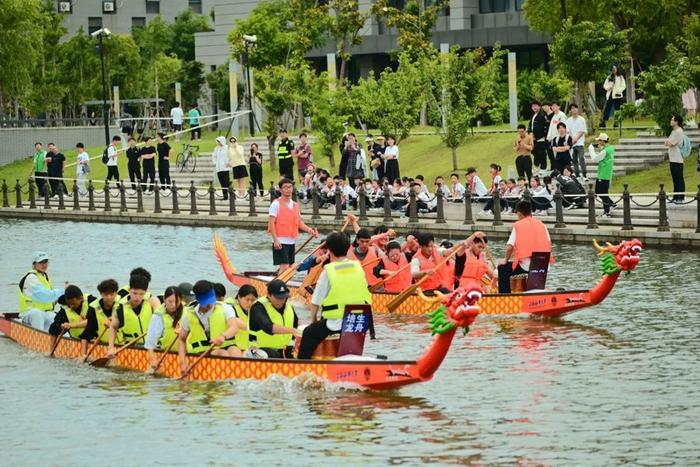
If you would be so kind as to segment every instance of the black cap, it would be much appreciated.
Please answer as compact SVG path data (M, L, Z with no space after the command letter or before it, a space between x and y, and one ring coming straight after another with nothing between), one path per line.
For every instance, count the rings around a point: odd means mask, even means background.
M194 294L192 290L193 286L189 283L187 282L183 282L178 285L177 288L180 292L182 296L190 300L194 299Z
M288 297L290 292L288 287L286 283L279 279L275 279L268 283L267 288L268 295L272 295L280 299Z

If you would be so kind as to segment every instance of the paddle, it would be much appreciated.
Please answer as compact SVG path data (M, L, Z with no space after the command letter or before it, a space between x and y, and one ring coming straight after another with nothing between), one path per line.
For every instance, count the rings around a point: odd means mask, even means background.
M57 338L57 339L52 348L48 356L49 357L53 357L54 354L66 331L66 330L61 329L61 333Z
M135 344L146 335L146 331L118 349L112 357L104 357L97 359L90 363L91 366L98 367L104 367L111 360L115 358L118 354L134 345Z
M181 380L185 378L190 372L190 371L198 365L204 358L208 357L211 353L216 347L217 346L210 346L205 352L196 359L178 379Z
M100 334L95 340L93 344L91 346L83 359L83 363L87 361L89 357L95 349L104 335L108 329L108 327L104 327L103 331Z
M158 361L156 366L152 369L153 373L155 373L161 365L172 348L176 342L179 338L180 337L176 337L170 344L161 357Z
M388 310L393 313L407 298L411 296L420 285L430 276L426 275L414 284L409 287L402 292L393 299L388 305ZM455 249L452 253L447 256L439 263L435 266L434 270L436 271L443 266L459 252L464 248L460 245L459 247Z
M379 291L384 285L384 284L392 278L396 276L399 272L401 272L407 268L410 267L411 263L407 261L407 264L406 264L384 279L369 288L370 292L374 293L375 292Z

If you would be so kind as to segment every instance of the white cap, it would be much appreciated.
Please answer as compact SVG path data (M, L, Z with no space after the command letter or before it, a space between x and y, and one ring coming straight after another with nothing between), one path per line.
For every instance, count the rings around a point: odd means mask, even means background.
M225 146L226 144L226 139L224 136L220 136L216 138L217 144L218 142L221 146Z
M38 251L34 253L33 262L34 263L40 263L40 262L48 260L49 258L48 254L46 252Z
M605 133L600 133L600 134L596 139L596 141L603 141L608 142L609 140L609 136Z

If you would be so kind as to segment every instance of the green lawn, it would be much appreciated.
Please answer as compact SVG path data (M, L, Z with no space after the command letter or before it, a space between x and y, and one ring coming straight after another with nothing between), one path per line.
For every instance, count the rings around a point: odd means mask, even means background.
M663 183L665 191L669 192L673 190L673 186L668 163L664 163L646 170L638 172L613 180L613 187L610 192L622 192L624 183L629 184L629 188L630 192L658 192L659 188L659 184ZM695 150L684 164L684 175L686 187L686 192L697 192L700 181L700 172L696 171L698 154Z

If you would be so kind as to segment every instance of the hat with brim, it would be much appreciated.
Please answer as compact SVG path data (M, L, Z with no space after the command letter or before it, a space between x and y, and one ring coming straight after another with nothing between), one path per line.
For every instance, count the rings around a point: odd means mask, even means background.
M202 306L212 305L216 303L216 296L215 291L213 288L208 291L200 294L195 293L195 297L199 305Z
M365 142L373 142L374 139L373 139L372 135L369 135L365 138Z
M40 252L35 252L33 259L33 263L38 263L49 260L49 256L46 252L38 251Z
M187 282L182 282L184 283L180 283L177 287L178 290L184 298L191 300L195 298L195 295L192 290L193 285Z
M609 137L606 133L602 133L594 140L599 141L603 141L607 142L609 141Z
M375 138L378 140L384 140L386 139L384 135L380 135Z
M287 298L289 295L289 289L287 285L284 281L278 279L274 279L267 285L267 289L268 295L281 299Z

